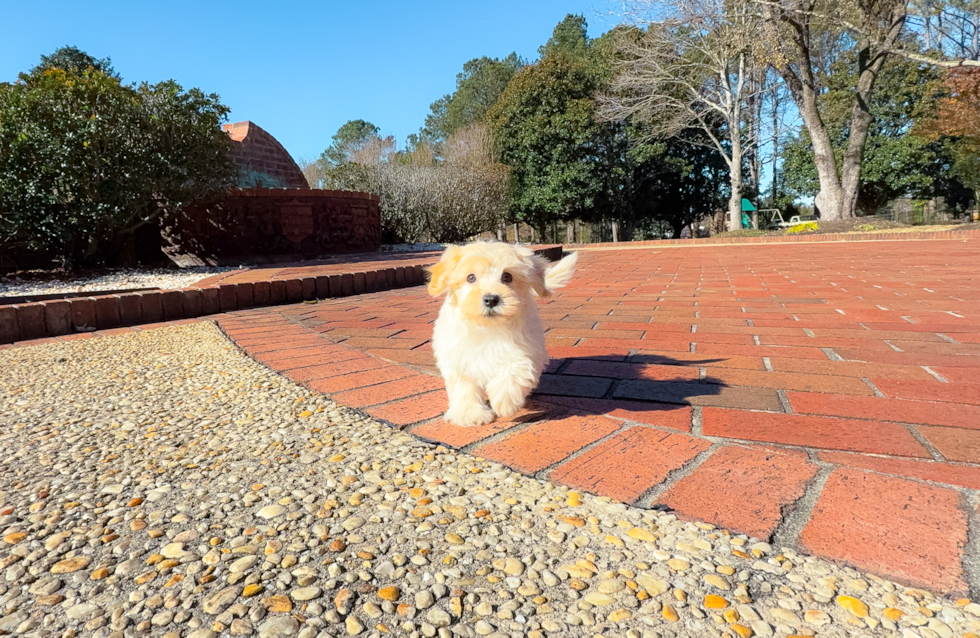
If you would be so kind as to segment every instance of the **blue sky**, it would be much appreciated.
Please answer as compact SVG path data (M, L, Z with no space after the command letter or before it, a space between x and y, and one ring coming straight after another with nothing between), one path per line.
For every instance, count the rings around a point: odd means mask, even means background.
M568 12L586 15L593 38L612 27L610 0L500 0L490 3L436 1L414 2L376 1L280 2L276 3L172 0L168 2L7 1L3 9L4 35L0 40L0 81L10 81L62 45L74 45L99 58L109 56L125 82L170 80L216 93L233 109L230 121L250 119L273 134L297 158L317 158L339 126L351 119L364 118L401 142L420 127L432 101L453 90L456 76L465 61L480 56L502 57L513 51L532 61L554 27Z

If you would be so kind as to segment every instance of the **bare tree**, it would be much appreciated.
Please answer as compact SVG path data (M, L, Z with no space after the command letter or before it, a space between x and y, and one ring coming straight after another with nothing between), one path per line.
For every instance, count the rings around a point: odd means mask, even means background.
M324 170L322 165L315 159L311 159L307 157L301 157L296 161L308 183L310 188L317 189L325 189L329 188L330 180L329 174Z
M743 188L743 161L759 141L753 137L759 128L746 124L754 106L751 102L759 86L750 79L755 70L751 54L754 17L747 4L723 0L642 0L625 5L624 18L641 28L622 31L617 41L621 56L618 71L607 92L599 97L599 116L608 120L632 120L648 138L674 136L686 129L697 127L704 131L709 144L723 156L730 173L729 229L741 229L741 203Z
M380 195L383 231L389 238L404 241L462 241L483 232L497 229L504 219L507 210L510 169L496 160L492 138L487 128L481 124L474 124L457 131L441 145L441 159L437 159L431 147L423 142L410 153L397 153L394 138L372 137L351 155L349 161L333 171L332 176L338 187L369 191Z
M927 54L918 56L925 62L947 66L973 66L980 63L980 0L912 0L907 21L911 30L921 35ZM914 58L918 52L910 52L900 48L899 53Z

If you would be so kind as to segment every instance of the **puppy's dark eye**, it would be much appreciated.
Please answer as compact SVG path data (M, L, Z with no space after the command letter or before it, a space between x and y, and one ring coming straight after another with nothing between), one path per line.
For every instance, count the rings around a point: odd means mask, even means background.
M476 276L473 274L469 274L466 279L467 282L471 284L476 282Z
M501 278L501 282L505 284L509 284L513 281L513 277L510 273L504 272L506 273L503 273Z

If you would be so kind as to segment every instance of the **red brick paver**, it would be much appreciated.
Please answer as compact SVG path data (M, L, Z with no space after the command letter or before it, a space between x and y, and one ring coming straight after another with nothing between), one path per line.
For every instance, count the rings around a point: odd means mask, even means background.
M850 469L837 469L829 478L811 517L802 534L802 546L812 552L906 581L925 582L945 591L965 591L966 585L960 560L967 538L967 515L961 508L960 494L953 490L888 476L882 476Z
M980 561L966 541L977 512L967 511L980 497L980 286L973 269L980 255L980 239L965 233L961 239L583 251L578 274L568 288L539 304L552 361L525 412L510 421L463 429L441 420L446 400L428 341L441 302L417 287L222 315L219 324L246 352L287 376L420 437L508 465L517 470L642 507L666 508L685 518L709 522L762 539L776 538L799 549L943 593L966 591L972 584L963 561Z
M552 471L549 476L554 481L574 486L592 492L610 496L620 501L634 502L648 489L664 481L671 472L677 470L711 446L708 442L685 435L647 428L633 427L619 434L577 457L566 461Z
M689 475L679 481L657 500L687 517L699 519L760 538L768 538L776 529L781 519L781 508L794 502L802 496L807 482L815 476L818 468L801 453L782 453L759 448L745 448L737 446L725 446L716 452Z
M621 426L620 422L605 417L572 415L564 418L542 422L495 442L490 442L472 449L472 454L504 463L527 473L535 473L563 460L579 450L617 431Z

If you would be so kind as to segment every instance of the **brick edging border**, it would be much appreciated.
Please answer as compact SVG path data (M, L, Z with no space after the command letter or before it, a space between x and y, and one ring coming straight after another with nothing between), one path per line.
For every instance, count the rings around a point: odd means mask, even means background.
M865 233L838 233L798 235L745 237L720 237L650 240L618 242L605 242L586 244L563 244L566 250L588 250L598 248L629 248L663 246L737 245L746 244L843 242L866 241L890 241L944 239L980 239L980 229L961 230L928 231Z
M256 307L281 305L321 299L335 298L420 285L425 282L424 265L381 268L337 274L310 276L279 280L198 286L179 289L115 294L0 306L0 344L147 324L201 317ZM554 245L537 248L536 252L555 262L562 257L562 246Z

